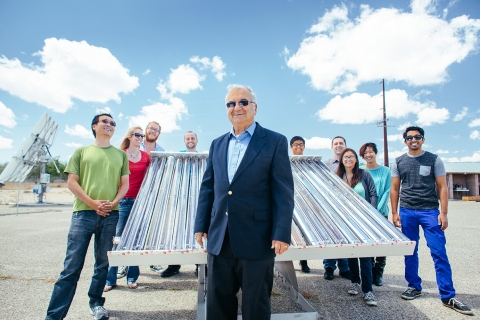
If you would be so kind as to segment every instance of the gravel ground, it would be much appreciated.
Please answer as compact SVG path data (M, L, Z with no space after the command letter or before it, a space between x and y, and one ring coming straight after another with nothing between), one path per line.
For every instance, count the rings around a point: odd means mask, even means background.
M40 208L19 210L24 214L12 215L17 209L3 205L0 209L0 303L3 311L0 315L0 319L43 319L55 280L61 271L65 252L66 239L71 215L69 210L63 207ZM378 303L378 307L367 307L360 296L349 296L346 291L349 281L338 277L331 281L324 280L321 260L308 261L313 273L304 274L299 271L298 261L295 262L300 291L324 319L464 319L468 317L442 306L439 297L432 260L423 237L420 246L420 274L423 279L423 296L412 301L406 301L399 298L406 285L403 275L403 257L388 257L384 278L384 287L373 287ZM168 279L163 279L146 267L141 267L141 275L138 281L140 287L134 291L125 286L125 279L119 279L118 287L104 295L107 299L105 307L110 311L111 319L196 319L197 284L193 265L183 265L179 274ZM472 202L451 201L447 234L447 248L452 268L457 297L472 308L477 315L480 311L480 260L478 241L480 229L480 203ZM87 292L93 268L93 252L90 250L67 319L90 319ZM302 312L302 308L296 303L281 282L276 279L272 296L272 313Z

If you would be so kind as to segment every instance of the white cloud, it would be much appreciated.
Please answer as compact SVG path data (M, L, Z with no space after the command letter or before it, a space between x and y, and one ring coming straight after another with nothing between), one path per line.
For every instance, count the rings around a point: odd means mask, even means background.
M450 152L448 150L444 150L440 149L435 152L437 154L447 154Z
M448 158L442 157L441 159L446 162L480 162L480 151L476 151L478 152L474 152L472 156L468 156L457 158L459 157L454 157Z
M96 114L106 113L110 113L111 115L112 109L107 106L103 108L96 108Z
M167 99L171 98L174 94L178 93L182 93L184 94L188 93L192 90L203 89L200 82L204 80L205 76L200 75L196 70L189 65L182 64L177 69L172 69L168 79L166 82L160 82L157 87L160 92L162 98Z
M467 115L468 109L467 107L463 107L462 111L460 113L456 114L454 118L453 117L453 121L459 121L461 120Z
M312 25L297 51L286 61L289 67L309 76L312 87L332 93L354 92L360 84L372 81L378 81L384 78L391 81L404 81L413 86L440 84L448 80L447 68L454 63L459 63L469 55L478 49L478 41L477 34L480 29L480 19L471 19L465 15L446 20L435 14L434 1L424 0L412 0L412 13L402 11L393 7L374 9L365 4L360 6L361 14L354 18L349 18L347 5L335 6L320 17L318 23Z
M480 140L480 132L478 130L474 130L475 131L471 132L470 137L472 140Z
M124 116L123 113L119 113L118 116L119 120L122 120Z
M0 101L0 125L2 125L9 128L13 128L16 124L15 117L15 115L12 110L8 108Z
M151 71L152 70L148 69L146 70L141 74L144 75L148 75Z
M3 138L5 137L0 136L0 149L12 149L13 147L13 140L8 138Z
M180 130L180 126L176 122L182 120L183 116L188 114L187 108L183 100L178 98L173 97L169 99L168 103L162 103L158 102L151 105L142 107L139 115L131 117L129 117L129 127L138 125L144 128L150 121L155 121L159 122L162 128L162 133L168 133L176 130Z
M214 56L210 61L210 59L206 57L200 58L198 56L194 56L189 59L193 63L199 64L203 67L201 68L211 69L211 71L215 76L218 81L222 81L224 76L227 74L224 71L224 70L226 66L222 60L219 56Z
M402 131L403 131L408 127L412 126L413 125L409 122L407 122L403 124L397 126L397 130Z
M418 115L417 123L418 125L423 126L430 126L436 123L441 124L445 122L449 117L449 112L447 109L443 108L428 107L418 112L417 117Z
M77 99L87 102L94 102L105 103L111 100L121 102L119 94L132 92L138 85L138 78L129 75L129 70L122 66L120 62L112 55L108 49L91 45L84 41L77 42L64 39L48 38L42 50L34 54L39 56L43 65L24 64L16 58L10 60L4 56L0 56L0 88L26 101L42 105L56 112L64 113L74 105L72 99Z
M75 126L71 127L70 127L67 125L66 124L65 128L64 132L70 135L75 136L76 136L87 139L93 139L93 133L89 130L81 125L77 124Z
M478 119L475 119L468 124L469 127L475 127L480 126L480 118L476 118Z
M71 142L67 142L69 143L64 143L67 147L78 148L83 146L83 144L79 143Z
M401 143L404 139L403 138L403 134L394 134L390 135L387 135L387 141L401 141Z
M313 150L322 149L331 149L331 145L332 141L330 138L313 137L309 139L305 139L305 148L308 149L315 149Z
M339 94L329 101L325 107L317 112L317 116L322 120L328 120L334 123L345 124L364 124L376 122L382 120L382 97L381 93L374 96L364 93L355 93L342 97ZM397 89L393 89L385 92L386 97L388 97L388 118L403 118L410 114L414 114L418 115L418 122L427 125L437 122L442 124L445 120L446 115L448 119L448 111L445 109L437 109L435 103L430 101L422 102L412 100L404 90ZM432 119L424 118L433 111L436 111ZM422 113L423 109L428 111Z

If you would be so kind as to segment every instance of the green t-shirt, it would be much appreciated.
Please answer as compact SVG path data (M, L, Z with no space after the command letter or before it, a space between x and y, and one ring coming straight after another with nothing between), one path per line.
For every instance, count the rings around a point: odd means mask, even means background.
M112 146L105 148L98 147L94 145L78 148L71 157L64 171L66 173L71 173L79 176L78 183L88 196L94 200L106 200L113 201L117 195L120 184L121 177L130 174L128 159L126 153ZM73 211L90 210L93 209L76 197L74 199ZM118 205L113 209L118 211Z

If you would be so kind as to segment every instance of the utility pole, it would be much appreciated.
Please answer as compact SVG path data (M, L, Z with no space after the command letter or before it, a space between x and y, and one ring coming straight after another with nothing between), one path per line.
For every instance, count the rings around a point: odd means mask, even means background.
M384 79L382 79L383 107L383 123L384 143L384 166L388 167L389 165L388 156L388 152L387 133L387 120L386 115L385 96L385 88Z

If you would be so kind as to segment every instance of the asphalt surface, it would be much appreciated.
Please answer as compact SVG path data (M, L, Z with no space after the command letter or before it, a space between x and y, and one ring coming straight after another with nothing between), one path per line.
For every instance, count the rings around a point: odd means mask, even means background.
M420 241L420 274L423 279L423 296L412 301L401 300L400 295L406 285L403 275L403 257L388 257L384 278L384 286L373 288L378 303L378 307L368 307L360 296L350 296L347 292L348 280L336 276L332 282L324 280L321 260L308 261L312 271L309 275L301 273L298 261L294 261L301 292L324 319L458 319L477 318L480 313L480 251L478 243L480 239L480 203L473 202L451 201L449 205L449 227L447 231L447 250L453 272L453 277L458 299L471 307L476 315L469 317L442 306L437 288L433 263L423 237ZM15 215L16 207L0 206L0 319L44 319L54 282L61 272L65 253L66 240L71 214L69 208L59 207L21 209L19 215ZM137 290L128 289L123 278L118 281L119 287L103 295L107 298L105 306L110 312L110 319L196 319L197 282L194 273L194 265L183 265L179 274L165 280L145 266L141 268L141 275L138 281L139 286ZM92 243L67 319L90 319L87 293L93 268L93 247ZM298 312L303 310L279 280L275 280L272 298L272 313L283 313Z

